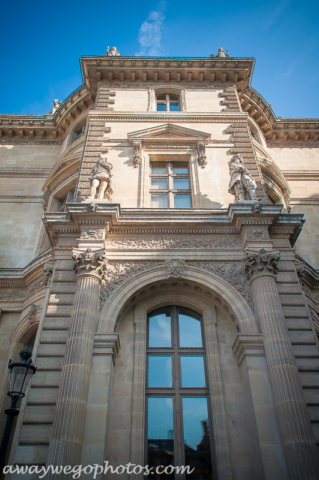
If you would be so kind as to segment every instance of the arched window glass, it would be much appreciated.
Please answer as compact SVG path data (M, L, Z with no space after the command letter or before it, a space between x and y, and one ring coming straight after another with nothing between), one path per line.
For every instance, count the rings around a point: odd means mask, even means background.
M190 474L185 474L178 477L182 479L213 479L212 462L208 400L209 393L206 378L205 351L203 337L202 320L199 314L187 308L172 306L168 306L156 310L148 315L147 370L146 388L147 404L147 463L150 467L165 466L187 466L195 470ZM161 475L161 478L170 479L174 478L173 472Z

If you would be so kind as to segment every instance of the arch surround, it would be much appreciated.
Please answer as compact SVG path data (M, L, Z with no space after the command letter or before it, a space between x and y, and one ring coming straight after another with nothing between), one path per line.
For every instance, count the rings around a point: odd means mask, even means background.
M232 313L238 322L239 329L242 334L250 335L259 334L259 331L255 317L249 305L238 291L222 278L212 273L193 266L186 265L182 277L172 277L186 282L189 281L201 286L213 295L217 295ZM158 282L167 281L168 275L164 261L163 264L158 265L145 271L139 272L134 276L125 281L115 289L108 299L101 312L97 328L97 333L102 334L108 334L114 332L119 315L127 302L142 288Z

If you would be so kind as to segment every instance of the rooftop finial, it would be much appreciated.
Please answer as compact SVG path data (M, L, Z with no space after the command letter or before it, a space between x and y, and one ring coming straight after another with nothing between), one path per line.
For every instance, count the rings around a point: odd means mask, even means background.
M120 52L118 51L116 47L113 46L110 50L108 45L107 47L106 54L108 56L120 56Z

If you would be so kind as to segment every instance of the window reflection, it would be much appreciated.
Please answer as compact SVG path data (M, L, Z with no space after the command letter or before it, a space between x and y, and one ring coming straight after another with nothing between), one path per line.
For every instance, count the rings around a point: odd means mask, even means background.
M211 455L210 441L209 426L207 406L207 398L201 397L194 398L188 397L183 397L183 414L184 436L185 460L185 464L196 470L191 474L187 475L187 478L207 480L212 478Z
M170 308L164 308L158 310L152 314L149 318L149 347L171 347L171 323Z
M174 195L174 208L190 208L191 206L190 199L190 195Z
M149 356L148 387L172 387L172 356Z
M170 397L164 397L160 398L154 397L150 397L148 400L148 459L147 464L151 467L174 465L174 444L173 427L173 399ZM162 474L160 478L167 479L171 478L174 476ZM149 478L155 478L154 475Z
M185 308L179 308L179 327L180 347L202 347L201 325L200 320L200 315L197 314Z
M203 357L201 356L181 356L181 367L182 387L205 387L205 379Z

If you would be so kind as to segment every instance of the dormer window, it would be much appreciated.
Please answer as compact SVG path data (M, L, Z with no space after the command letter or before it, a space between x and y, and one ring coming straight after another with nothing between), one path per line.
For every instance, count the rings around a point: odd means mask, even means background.
M174 111L180 111L180 99L179 95L174 94L162 93L156 96L157 107L157 111L167 111L165 112Z

